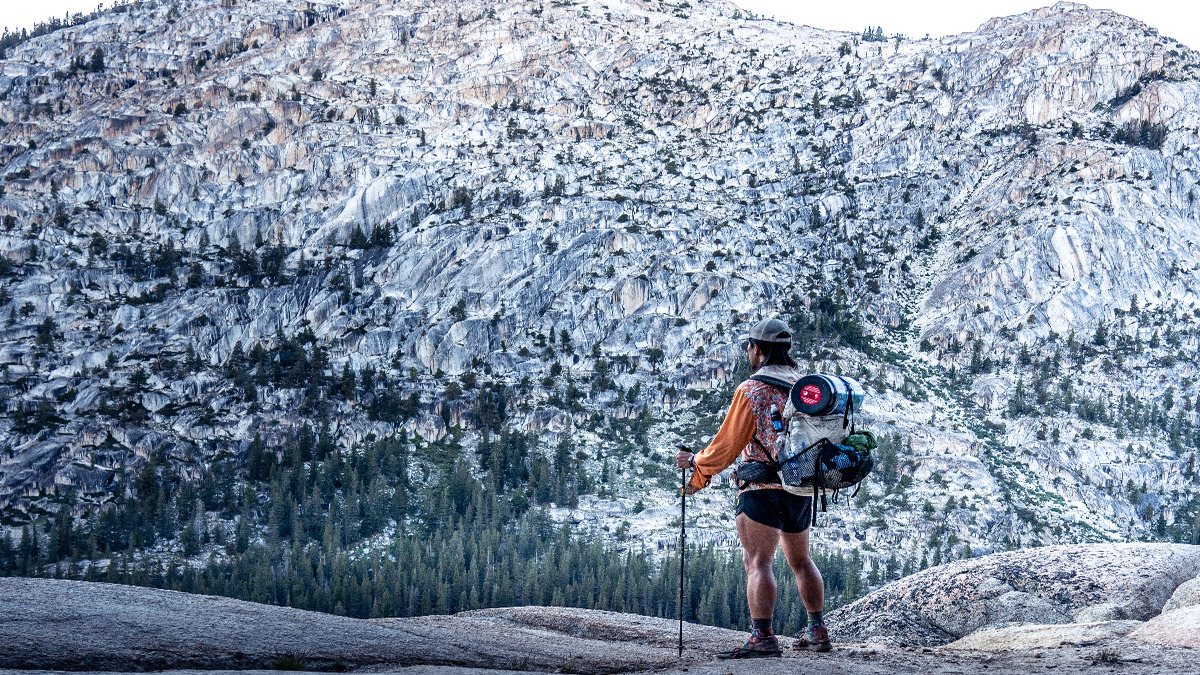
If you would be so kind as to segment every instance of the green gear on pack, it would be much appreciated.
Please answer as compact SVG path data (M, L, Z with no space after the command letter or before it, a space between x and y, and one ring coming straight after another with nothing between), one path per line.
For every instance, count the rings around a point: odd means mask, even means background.
M843 440L842 444L852 447L860 453L866 453L878 447L878 440L875 434L868 430L862 430L848 436Z

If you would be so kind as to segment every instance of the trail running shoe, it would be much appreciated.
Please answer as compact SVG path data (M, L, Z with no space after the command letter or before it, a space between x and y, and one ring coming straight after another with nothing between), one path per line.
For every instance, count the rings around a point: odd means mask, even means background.
M814 626L810 626L805 633L801 633L797 635L796 649L820 652L827 652L831 650L832 646L828 631L824 624Z
M752 634L751 638L741 647L728 652L717 653L717 658L724 659L732 659L774 657L781 657L778 639L773 635L764 636L757 634Z

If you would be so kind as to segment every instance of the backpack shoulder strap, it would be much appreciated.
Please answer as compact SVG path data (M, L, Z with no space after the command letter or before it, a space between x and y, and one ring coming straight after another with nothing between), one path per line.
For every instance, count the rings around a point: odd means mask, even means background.
M786 398L790 395L792 385L785 381L764 375L755 375L748 379L765 384L777 390ZM758 445L772 461L774 468L779 469L778 459L774 455L759 439L756 433L751 440Z
M782 467L775 455L758 437L756 432L752 437L752 442L758 445L763 451L770 461L770 465L777 471Z
M778 390L786 396L790 394L793 385L783 380L763 375L754 375L748 379L766 384Z

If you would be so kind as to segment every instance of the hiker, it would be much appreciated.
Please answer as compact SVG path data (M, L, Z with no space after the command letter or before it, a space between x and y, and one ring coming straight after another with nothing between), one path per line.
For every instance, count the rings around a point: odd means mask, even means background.
M738 479L739 493L735 509L735 524L744 553L744 564L747 576L747 598L753 625L751 636L744 646L717 655L721 658L744 658L781 656L781 651L771 623L778 591L772 565L777 547L781 546L796 579L801 598L808 612L808 633L799 636L797 648L826 652L832 647L823 619L824 593L822 576L810 556L808 528L812 518L813 498L794 495L783 490L776 474L770 472L757 483ZM756 323L744 339L753 376L737 386L728 412L719 431L706 448L696 454L681 448L676 457L677 467L694 469L685 491L690 495L707 486L712 478L736 461L773 463L768 448L774 448L777 436L771 418L772 405L782 412L788 400L787 391L802 375L789 355L791 333L786 324L775 318Z

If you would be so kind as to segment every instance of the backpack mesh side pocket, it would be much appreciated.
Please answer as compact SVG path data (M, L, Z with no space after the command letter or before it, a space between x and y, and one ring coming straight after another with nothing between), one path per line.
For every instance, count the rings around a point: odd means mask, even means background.
M829 444L830 447L819 453L817 472L820 472L818 484L825 488L836 490L844 489L855 485L862 481L873 469L874 461L869 453L861 453L851 446Z
M828 443L827 439L822 439L780 462L779 475L784 485L792 487L799 487L813 484L812 479L816 473L822 446Z

